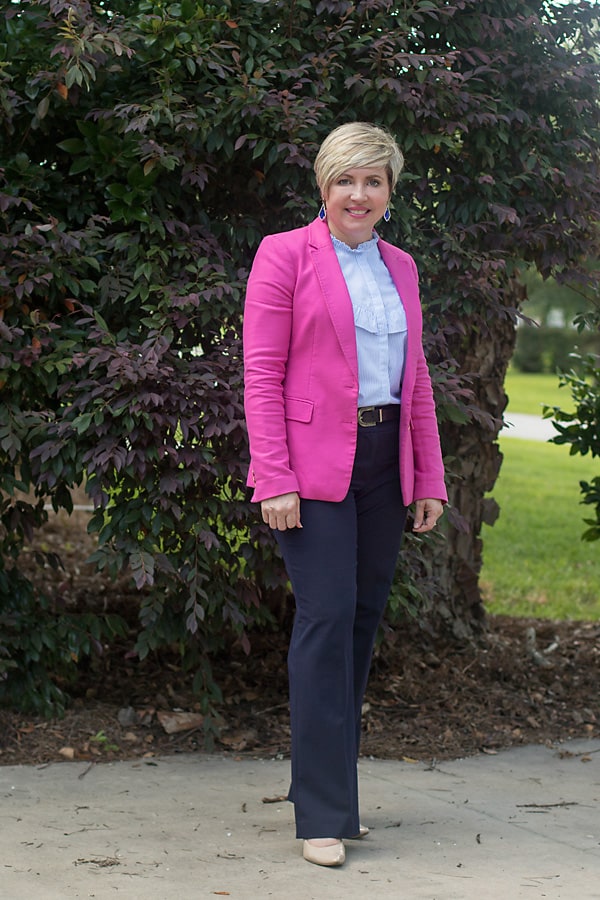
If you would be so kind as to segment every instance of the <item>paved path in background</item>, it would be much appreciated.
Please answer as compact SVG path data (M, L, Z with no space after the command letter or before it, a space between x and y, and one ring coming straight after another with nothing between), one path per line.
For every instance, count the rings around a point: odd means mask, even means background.
M558 433L551 420L532 415L513 413L508 411L504 413L505 424L500 433L500 437L512 437L529 440L547 441Z
M63 763L40 767L0 767L0 896L5 900L110 900L192 900L221 897L243 900L538 900L600 900L600 739L553 746L533 746L436 764L361 759L359 766L363 822L373 829L364 841L349 841L345 866L328 870L304 862L294 836L292 806L282 799L288 788L289 761L273 759L248 759L199 754L117 763Z

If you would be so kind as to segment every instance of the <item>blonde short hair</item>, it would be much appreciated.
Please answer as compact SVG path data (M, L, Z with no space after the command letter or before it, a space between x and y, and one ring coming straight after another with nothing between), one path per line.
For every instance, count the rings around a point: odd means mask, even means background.
M393 191L404 164L404 157L394 138L384 129L370 123L362 122L351 122L338 126L323 141L315 159L314 168L317 184L322 195L326 193L334 180L347 170L353 168L375 168L384 167L388 174L390 190Z

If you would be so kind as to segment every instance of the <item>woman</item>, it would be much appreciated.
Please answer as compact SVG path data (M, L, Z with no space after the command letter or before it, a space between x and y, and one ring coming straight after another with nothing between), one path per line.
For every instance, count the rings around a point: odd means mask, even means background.
M413 531L422 534L434 528L447 498L430 377L422 348L422 320L415 263L408 254L380 239L373 229L380 219L389 220L389 201L404 161L401 152L389 133L368 123L349 123L336 128L324 141L313 165L323 204L316 220L304 227L266 237L258 249L248 282L244 322L245 403L251 455L249 481L266 523L274 530L295 595L296 611L288 658L292 744L292 779L289 798L294 802L297 836L303 839L303 858L320 865L340 865L345 859L344 838L363 837L369 830L359 824L357 770L362 705L375 637L388 597L409 505L415 503Z

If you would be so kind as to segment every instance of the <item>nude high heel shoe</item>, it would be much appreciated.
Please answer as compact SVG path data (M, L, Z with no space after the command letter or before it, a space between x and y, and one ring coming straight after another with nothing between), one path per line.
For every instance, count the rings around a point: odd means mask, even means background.
M324 846L316 846L308 841L310 840L303 840L303 856L305 860L317 865L326 866L341 866L345 861L345 848L343 843L340 839L333 844Z

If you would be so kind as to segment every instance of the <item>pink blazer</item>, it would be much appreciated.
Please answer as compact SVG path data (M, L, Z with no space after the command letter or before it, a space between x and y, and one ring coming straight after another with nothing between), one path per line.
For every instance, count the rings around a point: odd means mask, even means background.
M260 243L248 281L244 318L245 407L251 456L248 484L254 488L253 500L258 501L296 490L302 498L340 501L346 496L351 479L357 436L358 363L352 305L326 223L317 219L307 226L268 236ZM408 326L406 357L401 396L399 472L405 505L416 499L433 498L447 500L437 423L429 373L422 347L422 319L416 267L411 255L380 239L378 248L403 300Z

